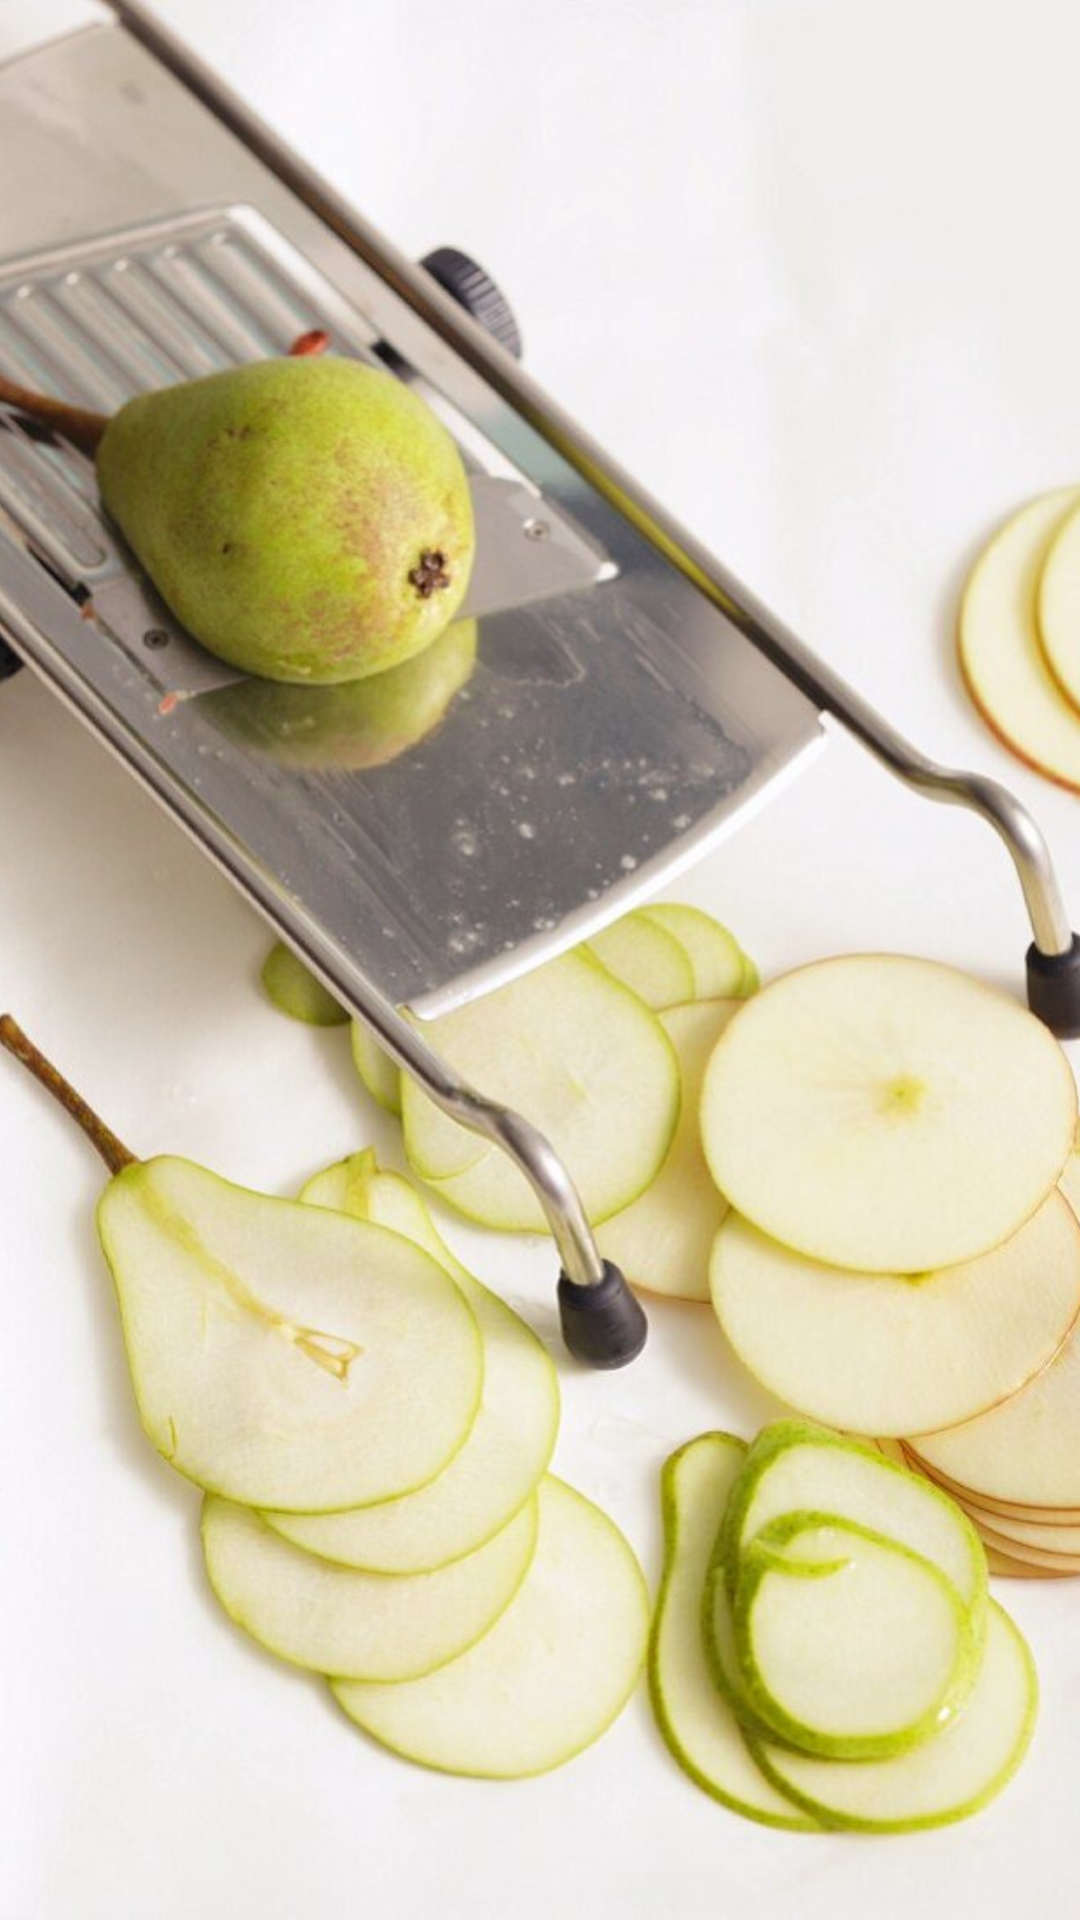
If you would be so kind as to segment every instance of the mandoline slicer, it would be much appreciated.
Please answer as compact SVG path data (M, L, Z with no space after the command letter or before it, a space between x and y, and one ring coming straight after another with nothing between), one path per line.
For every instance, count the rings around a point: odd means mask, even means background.
M421 1021L482 994L586 937L700 856L804 762L829 714L917 792L978 811L1005 841L1023 889L1034 935L1027 962L1030 1004L1057 1032L1080 1032L1080 959L1041 834L1020 804L995 782L938 767L904 742L601 452L518 368L515 323L495 287L465 258L445 248L418 267L402 257L131 0L0 0L0 112L5 190L0 199L0 371L11 380L108 413L134 392L283 351L305 329L327 329L336 351L378 360L415 384L455 434L472 476L479 554L466 612L478 618L478 664L433 731L382 765L349 766L347 750L310 753L302 743L319 729L321 692L246 681L202 651L169 616L100 513L89 460L12 409L0 409L0 628L14 649L109 746L324 982L449 1114L507 1151L537 1191L561 1256L560 1303L567 1346L593 1365L622 1365L644 1344L645 1318L618 1271L601 1261L570 1176L536 1128L459 1080L423 1037Z

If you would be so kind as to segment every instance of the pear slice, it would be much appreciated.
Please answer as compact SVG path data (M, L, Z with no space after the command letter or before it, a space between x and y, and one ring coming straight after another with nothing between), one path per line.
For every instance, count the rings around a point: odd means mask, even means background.
M371 1151L337 1164L305 1185L300 1198L310 1204L334 1207L404 1236L435 1258L457 1284L475 1314L484 1347L484 1383L479 1411L465 1444L438 1476L414 1493L343 1513L318 1515L263 1514L269 1525L296 1545L341 1564L388 1573L410 1573L438 1567L473 1551L502 1528L530 1497L548 1465L558 1429L559 1397L555 1368L538 1338L517 1315L462 1267L439 1236L419 1195L402 1176L379 1171Z
M401 1115L401 1071L394 1060L376 1040L370 1029L358 1019L351 1024L351 1048L354 1065L361 1081L377 1103L387 1111L397 1116Z
M969 693L990 730L1022 761L1072 790L1080 790L1080 717L1070 708L1049 668L1041 645L1037 613L1038 583L1057 536L1080 502L1080 489L1062 487L1029 503L1005 523L977 559L965 589L959 619L959 662Z
M291 949L280 941L271 948L261 972L262 984L269 998L281 1012L303 1023L326 1027L348 1024L349 1015Z
M915 1277L859 1273L814 1261L771 1240L739 1215L730 1212L715 1240L710 1271L713 1304L723 1331L746 1368L772 1393L807 1416L828 1425L892 1437L951 1427L1000 1403L1048 1364L1080 1314L1080 1225L1061 1194L1054 1191L1025 1225L1004 1244L966 1263Z
M660 1732L678 1764L698 1786L727 1807L765 1825L812 1831L817 1825L766 1780L752 1758L731 1705L716 1692L707 1662L702 1630L702 1591L726 1505L746 1455L746 1444L728 1433L705 1433L679 1450L665 1463L662 1478L665 1562L649 1648L649 1679L652 1704Z
M534 1558L515 1597L491 1630L462 1656L422 1679L396 1685L353 1684L335 1679L331 1687L347 1715L368 1734L403 1757L445 1772L492 1778L517 1778L545 1772L567 1761L597 1739L621 1711L635 1685L643 1659L648 1628L648 1597L639 1566L624 1536L603 1512L563 1482L547 1477L539 1486L539 1530Z
M485 1634L509 1604L524 1579L536 1546L538 1518L534 1499L501 1532L474 1553L441 1569L404 1576L372 1574L331 1564L283 1540L251 1509L208 1495L203 1506L202 1537L207 1572L217 1598L234 1622L270 1651L291 1662L323 1673L385 1681L414 1678L453 1659Z
M942 1473L932 1468L919 1455L916 1441L904 1441L903 1449L905 1463L914 1471L925 1476L948 1496L968 1511L976 1522L984 1516L993 1524L1001 1520L1037 1523L1042 1526L1057 1526L1074 1527L1080 1525L1080 1508L1013 1503L971 1490L950 1480Z
M671 935L684 950L693 972L693 997L697 999L723 999L740 996L755 989L756 971L730 932L705 911L689 905L672 903L654 903L640 910L645 918Z
M1035 1569L1065 1576L1080 1574L1080 1554L1041 1546L1016 1538L1010 1529L997 1530L979 1518L975 1518L975 1523L986 1548L996 1550L1031 1565Z
M749 1702L785 1741L805 1751L844 1760L875 1760L906 1751L939 1732L963 1705L977 1675L980 1652L969 1613L951 1582L933 1564L871 1529L823 1515L790 1513L757 1533L739 1567L734 1614L735 1652Z
M606 1220L597 1231L597 1243L603 1256L616 1264L633 1284L657 1293L698 1302L709 1298L709 1262L715 1236L729 1208L713 1182L702 1152L698 1114L705 1071L714 1046L739 1004L738 1000L698 1002L659 1013L658 1018L679 1056L682 1096L677 1132L660 1172L633 1205ZM1080 1307L1080 1274L1076 1301Z
M1032 1508L1080 1509L1080 1333L1074 1329L1049 1366L1019 1392L1000 1405L959 1427L918 1436L917 1458L956 1485L1000 1501Z
M433 1020L425 1031L449 1063L493 1098L517 1109L545 1134L568 1168L591 1220L598 1221L630 1204L655 1176L673 1139L679 1111L679 1071L673 1047L656 1018L637 996L588 958L570 952L474 1003ZM501 1147L477 1139L441 1112L407 1075L402 1086L404 1138L411 1166L453 1207L484 1224L505 1230L542 1231L546 1224L539 1200Z
M115 1281L136 1399L147 1435L175 1468L201 1486L249 1504L316 1512L389 1498L433 1479L463 1443L476 1415L482 1387L482 1346L475 1317L460 1291L432 1257L383 1229L240 1189L183 1159L161 1157L124 1168L106 1189L97 1212L100 1238Z
M1069 1573L1037 1567L1028 1562L1018 1560L1014 1557L988 1545L986 1549L988 1568L994 1577L1032 1579L1062 1579L1072 1577Z
M689 957L677 938L639 909L603 929L588 942L587 949L610 973L636 993L652 1009L658 1011L695 999L695 978Z
M903 955L849 955L809 965L772 982L743 1006L715 1047L702 1098L702 1143L715 1180L734 1208L773 1238L823 1263L874 1272L921 1273L972 1259L1010 1237L1035 1212L1057 1181L1076 1133L1077 1093L1069 1063L1048 1028L1012 999L949 967Z
M1080 492L1073 490L1073 507L1058 525L1045 556L1038 583L1037 624L1045 659L1058 686L1074 709L1080 709L1080 519L1076 510L1080 504Z
M719 1552L727 1570L729 1590L734 1594L741 1557L755 1537L773 1522L792 1511L824 1513L862 1525L929 1560L952 1582L980 1634L986 1606L986 1561L975 1529L957 1506L927 1480L896 1465L874 1449L800 1421L780 1421L762 1430L749 1453L726 1510Z
M778 1787L827 1826L875 1832L906 1831L946 1824L973 1814L997 1795L1016 1771L1031 1740L1037 1705L1037 1682L1030 1652L1014 1623L997 1603L990 1603L984 1659L973 1690L963 1711L937 1736L900 1755L876 1761L841 1761L824 1759L750 1739L751 1748L763 1770Z

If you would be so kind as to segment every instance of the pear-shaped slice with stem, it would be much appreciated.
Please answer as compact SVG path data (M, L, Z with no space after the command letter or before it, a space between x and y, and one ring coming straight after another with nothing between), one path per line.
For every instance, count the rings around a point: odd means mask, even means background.
M241 1189L188 1161L168 1156L137 1162L6 1016L0 1022L0 1039L81 1123L114 1173L98 1207L98 1233L115 1282L136 1401L148 1438L177 1470L206 1489L258 1506L321 1512L392 1497L433 1479L463 1443L475 1418L482 1386L483 1356L476 1318L459 1289L432 1256L384 1229Z
M677 1132L659 1174L632 1205L604 1222L596 1232L600 1253L619 1267L633 1284L653 1292L692 1301L709 1299L709 1266L716 1235L728 1212L728 1204L713 1182L701 1146L699 1107L705 1071L715 1044L740 1003L736 1000L703 1001L662 1011L657 1016L674 1047L680 1064L682 1097ZM1080 1306L1080 1276L1076 1295Z
M1015 1236L975 1260L916 1277L857 1272L809 1259L771 1239L740 1216L730 1212L715 1239L711 1263L712 1300L721 1328L745 1366L769 1391L802 1413L827 1425L883 1436L907 1436L963 1422L1008 1398L1050 1362L1080 1312L1080 1226L1062 1195L1055 1190Z
M700 1435L669 1458L663 1470L661 1495L665 1538L665 1563L649 1648L649 1680L653 1709L662 1735L677 1762L694 1782L723 1805L767 1825L807 1830L818 1825L760 1773L729 1700L717 1692L706 1654L702 1616L703 1589L727 1502L747 1454L744 1441L720 1432Z
M404 1236L435 1258L457 1284L474 1311L484 1345L484 1383L480 1407L467 1441L442 1472L417 1492L334 1515L263 1515L271 1526L299 1546L342 1564L389 1573L407 1573L440 1566L471 1552L504 1526L530 1497L548 1465L559 1424L558 1378L548 1353L524 1321L472 1276L454 1257L437 1232L422 1199L404 1177L379 1170L372 1151L353 1156L309 1180L300 1197L309 1204L335 1208Z
M503 1530L474 1553L442 1569L404 1576L373 1574L331 1564L281 1539L252 1509L211 1497L203 1504L202 1544L211 1585L229 1616L263 1646L286 1660L324 1673L392 1682L426 1674L457 1656L487 1632L509 1604L525 1576L537 1542L537 1506L530 1500Z
M348 1022L349 1014L289 947L278 941L271 949L261 969L261 982L268 996L280 1012L302 1023L325 1027L342 1025Z
M539 1485L539 1529L535 1555L516 1595L488 1633L463 1655L419 1680L389 1686L333 1680L333 1691L344 1710L366 1733L404 1757L446 1773L508 1779L543 1773L565 1762L595 1741L618 1715L635 1685L644 1656L648 1624L648 1596L639 1566L625 1538L605 1513L562 1482L547 1476Z

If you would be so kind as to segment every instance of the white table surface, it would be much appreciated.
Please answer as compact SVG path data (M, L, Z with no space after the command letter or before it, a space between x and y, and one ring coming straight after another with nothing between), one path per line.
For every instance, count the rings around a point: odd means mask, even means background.
M926 749L1005 778L1038 812L1080 917L1077 802L1012 762L972 716L953 666L952 631L963 568L995 520L1031 493L1080 477L1077 223L1079 16L1070 0L551 0L529 6L486 0L317 0L168 0L163 13L400 244L417 253L445 240L471 249L499 275L521 313L531 371L834 665ZM1044 1695L1037 1738L1021 1774L992 1810L951 1830L894 1839L786 1836L741 1822L695 1791L662 1749L641 1694L600 1746L538 1782L498 1786L446 1779L401 1765L352 1734L316 1684L266 1658L216 1611L199 1567L196 1494L161 1466L139 1432L91 1216L100 1176L87 1147L14 1069L0 1071L0 1487L0 1915L3 1920L504 1920L660 1920L788 1920L1076 1913L1080 1897L1075 1808L1080 1731L1080 1600L1073 1582L999 1584L1034 1646ZM256 987L265 933L228 887L27 673L0 689L0 980L3 996L138 1150L174 1149L272 1193L368 1140L395 1148L352 1076L342 1034L309 1032L276 1016ZM728 920L768 974L816 955L856 948L910 950L973 968L1019 991L1027 926L1007 858L982 824L914 799L842 739L678 889ZM559 1470L609 1507L657 1575L657 1469L668 1450L710 1424L751 1432L772 1411L724 1355L706 1311L654 1306L651 1346L632 1370L601 1378L564 1366ZM551 1330L553 1262L547 1250L451 1227L455 1246Z

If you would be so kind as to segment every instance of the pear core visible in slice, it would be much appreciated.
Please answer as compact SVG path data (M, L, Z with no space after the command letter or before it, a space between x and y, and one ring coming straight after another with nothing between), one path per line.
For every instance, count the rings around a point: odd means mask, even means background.
M1054 1187L1072 1145L1077 1115L1076 1088L1068 1061L1051 1032L1019 1003L952 968L908 956L865 954L819 961L774 981L745 1003L716 1046L706 1075L702 1105L702 1142L714 1179L733 1207L773 1238L817 1260L871 1272L920 1273L972 1259L1013 1235Z
M660 1010L693 1000L696 992L694 973L688 955L675 937L640 911L634 911L604 929L589 941L587 950L615 977L636 993L651 1009Z
M106 1189L97 1212L100 1237L116 1286L135 1395L147 1435L176 1469L205 1488L254 1505L318 1512L387 1498L422 1485L441 1470L466 1439L481 1397L483 1358L477 1320L458 1288L431 1256L380 1228L240 1189L185 1160L163 1157L129 1166Z
M654 1014L629 990L589 959L571 952L469 1005L431 1021L424 1033L454 1068L491 1098L517 1110L541 1130L565 1163L591 1220L598 1221L628 1205L653 1179L667 1153L679 1115L679 1072L673 1048ZM482 1223L506 1230L544 1230L545 1218L533 1190L500 1146L478 1140L447 1118L407 1075L402 1088L405 1144L413 1168L453 1207Z
M597 1241L601 1254L620 1268L631 1282L654 1292L690 1300L709 1299L709 1262L714 1239L729 1207L712 1180L702 1151L698 1113L705 1070L715 1044L740 1002L703 1001L661 1012L658 1016L675 1049L681 1067L682 1097L678 1130L659 1174L631 1206L608 1219L598 1230ZM1080 1276L1076 1296L1080 1305Z
M967 1490L1021 1506L1080 1509L1080 1333L1074 1330L1048 1367L1011 1399L957 1428L919 1436L917 1454L930 1468Z
M368 1026L355 1019L351 1026L351 1047L353 1061L360 1079L373 1098L387 1111L399 1116L401 1112L401 1072L396 1063L375 1039Z
M334 1565L281 1539L253 1510L208 1495L203 1507L202 1534L207 1571L215 1594L230 1617L263 1646L288 1661L324 1673L390 1682L422 1675L453 1659L482 1636L507 1607L525 1577L537 1540L537 1507L531 1500L502 1532L466 1558L432 1571L402 1576L369 1573Z
M968 691L988 726L1018 758L1067 787L1080 791L1080 717L1070 708L1046 663L1037 625L1037 596L1040 573L1059 531L1080 501L1080 488L1063 488L1034 500L1007 521L977 559L966 586L959 619L959 660Z
M1063 1197L1055 1191L1021 1229L1002 1245L968 1262L914 1278L853 1271L823 1264L786 1249L736 1214L729 1214L716 1238L711 1265L712 1300L721 1326L739 1358L768 1390L813 1420L858 1432L900 1437L954 1425L996 1405L1022 1386L1053 1358L1080 1311L1080 1227Z
M684 904L656 903L640 910L644 915L675 938L684 950L692 968L694 980L694 999L721 999L740 996L753 990L757 973L729 931L704 910Z
M721 1550L732 1592L742 1553L763 1529L790 1512L823 1512L865 1526L929 1560L952 1582L979 1632L986 1607L986 1561L974 1527L957 1506L924 1478L894 1464L877 1451L800 1421L778 1422L762 1430L750 1451L725 1515Z
M474 1550L507 1523L531 1495L547 1467L558 1429L559 1397L555 1366L537 1337L516 1314L461 1266L437 1233L421 1199L402 1176L378 1171L371 1153L363 1153L328 1170L305 1186L301 1197L308 1203L334 1206L413 1240L445 1268L473 1309L484 1345L484 1382L479 1412L464 1445L440 1474L414 1493L342 1513L318 1515L263 1515L272 1527L302 1548L343 1564L390 1573L407 1573L440 1566Z
M639 1677L648 1629L648 1597L639 1566L624 1536L600 1509L560 1481L547 1477L539 1488L539 1530L534 1558L519 1590L495 1626L464 1655L423 1679L393 1686L357 1685L334 1681L333 1690L345 1712L366 1732L404 1757L445 1772L483 1777L515 1778L544 1772L565 1762L597 1739L620 1712Z
M1080 501L1080 492L1072 490L1072 509L1058 526L1045 557L1038 585L1037 624L1044 654L1054 678L1074 708L1080 708L1080 518L1076 509Z
M965 1707L941 1733L904 1754L877 1761L836 1761L798 1753L751 1739L750 1745L769 1778L827 1826L872 1831L901 1831L947 1824L979 1810L1002 1789L1021 1762L1032 1734L1037 1702L1037 1683L1031 1656L1015 1625L996 1603L990 1605L984 1656L979 1675Z
M666 1462L661 1480L666 1559L649 1648L650 1693L658 1726L676 1761L696 1784L726 1806L763 1824L807 1830L817 1825L766 1780L751 1756L730 1704L716 1691L706 1658L702 1628L702 1596L707 1571L728 1499L747 1452L744 1442L724 1433L707 1433L687 1444Z
M792 1513L760 1532L747 1548L739 1572L734 1614L735 1650L749 1701L785 1740L808 1752L848 1760L881 1759L914 1747L937 1732L963 1705L977 1673L978 1651L969 1614L952 1583L930 1562L872 1530L826 1516Z
M349 1015L291 949L278 941L271 949L261 970L261 982L268 996L281 1012L303 1023L326 1027L347 1024Z

